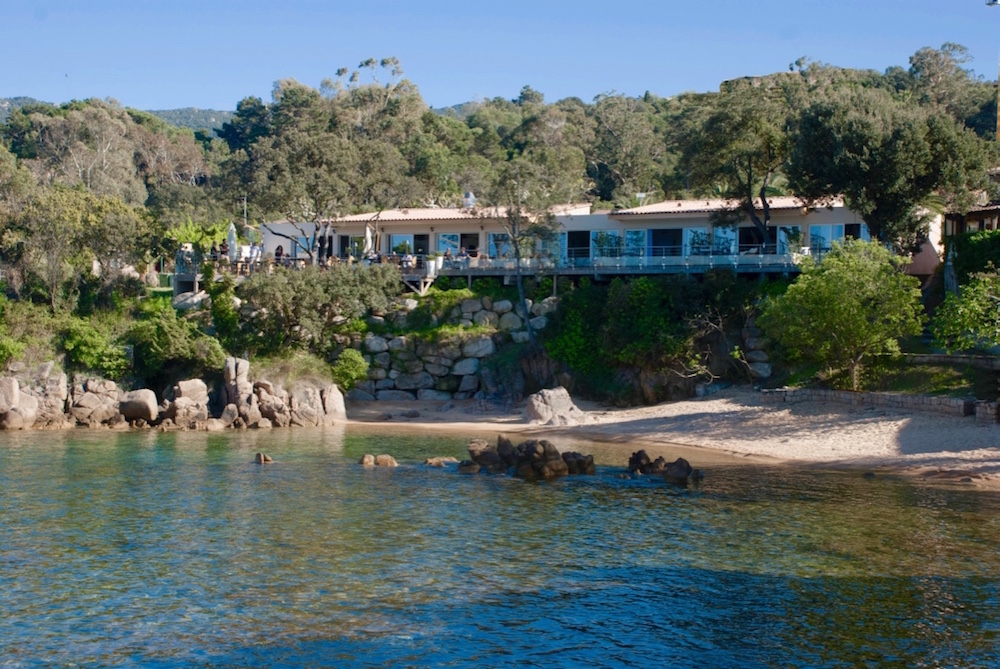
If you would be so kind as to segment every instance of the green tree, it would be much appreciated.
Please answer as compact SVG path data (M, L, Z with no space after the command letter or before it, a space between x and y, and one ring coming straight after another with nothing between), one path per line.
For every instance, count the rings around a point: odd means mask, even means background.
M855 89L811 104L801 116L790 161L789 174L793 189L807 200L821 202L842 194L847 205L862 217L873 237L904 250L915 249L926 238L928 205L936 199L960 210L967 209L987 184L987 168L990 163L990 149L972 132L960 127L952 120L898 100L885 90Z
M802 362L820 365L832 371L847 371L854 391L860 388L860 375L864 362L872 356L899 352L898 341L901 337L919 334L924 320L918 279L903 273L907 262L876 242L849 240L846 244L836 245L818 264L807 259L798 278L783 295L768 299L757 322L766 335L780 346L791 362Z
M1000 276L995 271L975 274L968 283L962 286L960 293L947 295L944 302L936 311L932 325L932 330L936 343L949 351L977 349L1000 345Z
M768 226L770 219L769 199L785 164L789 149L788 120L789 108L782 89L752 85L748 82L738 81L727 85L713 103L713 112L686 138L683 164L693 186L704 191L715 192L734 203L730 209L718 215L716 223L730 225L744 218L749 219L763 240L768 239Z

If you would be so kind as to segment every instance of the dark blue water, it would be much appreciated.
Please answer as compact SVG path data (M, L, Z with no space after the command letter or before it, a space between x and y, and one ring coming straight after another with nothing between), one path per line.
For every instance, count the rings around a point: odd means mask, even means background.
M464 476L419 464L428 455L463 455L465 439L337 431L288 430L225 435L83 432L4 436L0 452L0 664L191 666L674 666L683 667L1000 666L1000 494L882 478L732 465L710 467L702 486L683 490L652 479L622 480L623 462L605 464L596 476L533 485L504 477ZM366 470L355 464L364 452L395 454L402 464L396 471ZM279 462L264 467L251 464L255 451L270 453Z

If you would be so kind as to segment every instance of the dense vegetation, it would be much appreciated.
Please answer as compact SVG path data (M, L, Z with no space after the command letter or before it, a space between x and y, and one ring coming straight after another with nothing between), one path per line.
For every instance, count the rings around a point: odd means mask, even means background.
M458 205L465 190L475 192L481 203L508 205L513 236L537 234L520 223L554 203L587 201L607 209L665 197L723 197L732 205L715 223L749 220L767 235L768 209L754 207L754 200L790 192L817 204L841 194L864 218L876 239L904 254L925 236L927 212L967 210L996 194L986 175L995 162L996 86L973 75L963 47L947 43L940 49L921 49L903 66L880 72L845 69L800 59L785 73L725 82L717 93L690 93L674 97L602 95L588 103L575 98L546 102L542 93L525 86L516 100L496 98L441 111L430 110L394 58L364 60L356 71L340 69L317 89L290 79L276 82L272 99L244 98L216 133L179 127L153 114L94 99L51 105L19 100L0 129L0 263L6 302L0 320L0 355L23 363L62 355L68 369L87 369L124 379L165 381L173 374L211 368L223 352L270 357L294 348L333 364L373 310L383 310L399 286L389 271L275 273L237 286L227 281L212 284L212 309L180 317L151 296L128 269L171 257L182 241L206 248L234 221L244 236L244 205L252 228L284 216L318 228L328 217L394 207ZM627 395L653 375L707 378L721 371L710 352L740 368L738 344L727 345L726 333L756 308L764 288L713 275L699 282L646 278L603 285L585 283L569 294L543 345L594 394ZM357 377L357 361L345 360L338 369L344 379ZM135 354L130 361L120 353L126 343Z

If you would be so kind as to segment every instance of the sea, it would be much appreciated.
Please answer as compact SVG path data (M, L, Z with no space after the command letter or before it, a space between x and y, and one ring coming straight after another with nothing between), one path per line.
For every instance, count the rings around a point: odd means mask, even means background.
M882 475L712 459L700 484L680 488L657 477L628 477L625 454L599 456L597 474L536 483L502 475L467 475L422 464L428 456L465 456L469 436L341 425L337 428L226 432L89 431L3 433L0 442L0 666L293 667L1000 667L1000 492L955 485ZM394 455L398 468L365 468L357 464L364 453ZM272 456L272 464L255 464L257 451Z

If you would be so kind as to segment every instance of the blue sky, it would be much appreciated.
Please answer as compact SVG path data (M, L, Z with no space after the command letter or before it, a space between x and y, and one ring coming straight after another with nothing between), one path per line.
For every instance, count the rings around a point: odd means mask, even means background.
M253 94L269 101L274 81L288 77L316 87L339 67L353 67L366 57L396 56L429 105L440 107L495 96L514 98L525 83L544 93L548 102L573 95L587 101L606 91L640 96L647 90L665 97L683 92L716 90L723 79L781 71L801 56L840 66L883 70L890 65L908 66L908 57L921 47L956 42L969 48L975 72L995 81L1000 47L1000 7L987 7L984 0L700 0L647 2L643 0L543 0L399 2L393 0L341 2L337 0L7 0L0 12L0 43L4 56L0 98L24 95L51 102L107 96L142 110L190 107L232 110L240 99Z

